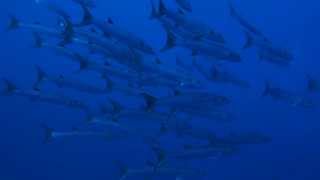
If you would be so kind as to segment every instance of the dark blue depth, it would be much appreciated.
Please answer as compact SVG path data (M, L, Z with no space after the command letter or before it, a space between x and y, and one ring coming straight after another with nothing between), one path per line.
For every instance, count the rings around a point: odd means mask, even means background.
M93 19L86 19L81 25L83 10L77 2L91 2L84 0L11 0L2 2L0 9L1 32L0 99L0 179L7 180L62 180L73 179L82 180L155 179L262 180L320 180L319 107L320 84L319 59L320 6L318 1L285 0L281 1L271 0L250 1L230 0L215 1L177 0L162 0L164 6L157 0L127 0L107 1L97 0L83 6L92 13ZM26 24L36 27L50 27L58 32L48 35L41 30L25 28ZM119 27L113 32L104 32L99 23ZM115 68L127 76L122 78L109 72ZM138 41L132 37L139 37L143 42ZM83 55L83 62L76 53ZM152 1L155 9L152 17ZM12 22L14 16L20 22ZM38 84L39 75L44 78ZM88 59L95 63L88 65ZM61 14L60 9L68 15ZM129 32L126 37L120 36ZM138 173L133 170L144 171Z

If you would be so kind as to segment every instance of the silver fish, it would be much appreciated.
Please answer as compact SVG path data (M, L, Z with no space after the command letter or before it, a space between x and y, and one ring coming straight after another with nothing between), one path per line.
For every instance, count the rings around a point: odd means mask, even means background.
M183 9L186 11L191 12L192 12L192 8L191 3L187 0L175 0L178 5Z
M271 83L267 82L266 81L264 91L262 95L265 96L269 96L278 101L287 103L292 106L294 107L313 108L317 105L315 103L311 98L307 98L306 96L295 94L297 93L290 92L277 87L272 86Z
M186 48L192 51L192 55L195 56L200 55L210 57L219 60L223 60L231 62L241 62L241 58L239 54L236 52L232 50L221 44L215 43L204 43L200 41L200 42L195 40L181 39L169 30L167 30L167 40L166 45L162 48L162 52L167 50L176 47L174 46L178 46Z
M60 95L51 94L45 93L43 93L39 91L30 90L30 91L18 89L14 84L9 81L5 79L3 79L5 86L3 94L20 96L29 98L32 101L39 102L43 102L51 104L61 105L72 108L75 108L87 111L90 109L87 103L84 102L77 99L75 99L68 97Z
M110 38L114 38L122 42L135 49L137 49L145 53L151 54L155 53L152 47L147 43L143 40L132 33L127 31L123 28L120 27L115 24L114 23L112 19L108 19L108 21L103 21L93 17L90 11L87 6L82 3L78 3L80 4L83 11L84 15L83 19L80 25L88 25L92 24L99 28L104 34L106 36Z
M110 92L111 90L110 84L106 83L104 88L103 86L103 88L79 81L74 80L62 75L56 76L47 74L41 67L37 66L36 67L37 75L37 79L34 85L34 89L37 90L39 90L39 85L44 81L48 81L52 82L59 87L63 87L70 88L80 91L88 93L97 94L105 94Z
M212 28L205 24L191 18L187 16L187 15L180 11L178 12L168 9L165 5L163 1L164 0L160 0L159 3L159 8L158 12L155 8L154 3L152 10L153 8L152 16L150 17L154 18L165 17L171 20L175 23L176 27L180 27L190 32L196 36L194 37L207 38L217 43L222 43L222 45L225 41L222 35L219 33L213 30Z
M244 46L244 48L249 48L255 45L258 49L259 58L262 60L265 60L271 63L282 66L288 66L290 63L294 58L292 53L287 50L287 49L275 46L271 41L258 30L244 19L235 9L231 3L229 3L229 5L230 15L246 30L244 30L247 40Z

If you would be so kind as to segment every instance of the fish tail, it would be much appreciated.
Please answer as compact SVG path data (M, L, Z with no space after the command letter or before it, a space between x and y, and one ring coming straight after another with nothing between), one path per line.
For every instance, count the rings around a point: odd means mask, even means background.
M78 25L77 23L76 26L86 26L92 24L93 18L92 14L89 9L89 5L88 7L84 2L81 1L76 2L80 5L83 12L83 16L81 21Z
M159 8L158 15L161 16L165 15L167 12L167 7L166 7L164 2L162 1L164 0L159 0Z
M176 46L176 38L174 34L168 29L165 29L167 34L166 44L165 45L161 50L161 52L163 52L173 48Z
M245 32L246 40L245 45L244 43L243 49L246 49L252 47L254 42L253 43L253 38L251 34L249 32Z
M229 8L229 12L232 17L238 16L238 15L235 9L231 0L229 0L228 3Z
M264 96L268 96L270 94L270 90L271 86L270 82L266 81L265 83L265 87L263 93L262 94L263 98Z
M79 64L79 70L78 68L77 72L80 72L89 68L89 63L87 57L84 56L76 52L72 52L73 59L72 57L72 59Z
M112 92L113 90L113 85L114 87L113 83L114 84L112 80L108 77L106 73L102 73L101 77L105 82L105 86L106 92Z
M47 77L47 75L44 71L40 66L36 65L35 67L36 71L36 80L34 84L33 85L33 90L39 91L40 90L39 87L40 83Z
M309 74L307 74L305 75L307 82L307 91L310 92L314 92L317 88L317 83L315 79Z
M128 176L129 170L127 166L127 164L126 166L123 162L119 161L114 161L114 163L117 167L119 171L119 180L125 180Z
M12 83L12 82L7 79L3 78L2 80L4 84L4 89L2 90L2 94L9 95L13 93L14 93L15 89L16 91L17 89L16 85Z
M152 111L154 108L156 104L157 100L157 98L146 93L143 93L141 94L144 99L146 105L145 109L147 110L145 111Z
M33 31L34 43L34 47L37 48L42 48L44 44L43 40L38 33L34 32Z
M210 73L213 79L219 78L218 77L220 73L219 72L219 71L218 67L214 65L213 64L210 70Z
M109 100L112 106L112 113L114 116L121 112L121 110L122 112L124 108L121 104L110 98L109 99Z
M78 4L82 4L86 6L86 7L95 8L96 6L95 0L71 0L74 2Z
M15 30L15 29L19 28L20 22L14 15L9 15L9 23L6 29L7 29L7 31Z
M153 19L157 19L159 17L159 13L158 13L155 5L154 0L150 0L151 6L151 13L149 18L152 20Z
M62 41L60 43L59 41L59 46L63 46L62 47L66 45L66 44L70 44L73 40L74 34L74 27L72 23L68 18L64 17L62 17L62 19L61 23L63 23L63 29L61 33L62 37Z
M54 129L51 128L45 124L43 124L41 125L43 130L44 130L44 138L43 142L44 144L48 144L48 143L52 142L53 138L53 135Z

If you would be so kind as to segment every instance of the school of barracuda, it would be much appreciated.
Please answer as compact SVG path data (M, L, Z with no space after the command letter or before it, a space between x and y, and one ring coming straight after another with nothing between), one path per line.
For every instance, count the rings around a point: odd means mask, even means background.
M232 103L232 98L215 92L208 88L211 83L231 88L250 89L250 83L233 72L224 67L225 64L239 64L245 60L241 58L241 53L229 47L223 34L212 27L192 17L193 8L189 0L173 0L177 5L177 9L169 8L163 0L151 0L149 5L151 10L150 21L158 22L166 34L166 41L162 48L157 50L146 41L115 22L110 17L106 20L95 16L93 12L96 4L90 0L69 0L84 13L81 22L75 22L69 14L56 4L48 3L47 9L56 15L59 23L57 27L50 27L40 23L29 23L20 21L16 16L10 14L10 23L7 30L25 30L30 31L34 39L35 48L42 49L49 49L62 58L69 59L74 63L78 64L78 72L90 71L98 74L104 86L87 83L62 74L51 74L38 64L33 66L37 77L29 90L21 89L5 77L1 80L4 85L2 95L27 97L35 103L39 102L58 105L82 110L85 114L84 121L85 126L98 126L103 128L98 130L87 128L75 128L69 131L58 131L45 124L42 125L45 131L44 143L53 143L67 138L96 137L124 140L129 137L140 137L155 155L153 160L146 159L145 168L137 169L126 166L124 162L118 161L114 163L120 169L119 179L124 180L134 176L149 179L161 176L169 176L179 180L190 177L194 179L200 179L206 175L205 169L190 167L172 167L171 162L179 161L216 159L236 154L242 146L247 146L251 144L262 144L271 142L271 137L253 130L249 132L236 132L220 135L209 128L201 128L194 125L206 120L213 123L217 126L230 123L237 118L229 107ZM286 49L277 46L261 32L240 15L233 3L229 2L227 7L229 14L242 32L246 40L243 49L254 48L259 59L277 66L288 67L294 59L293 54ZM305 96L276 86L266 80L264 92L260 93L263 97L268 96L275 100L297 108L312 108L316 106L314 100ZM72 89L77 91L100 96L108 95L108 100L103 104L97 102L95 108L85 101L73 97L47 92L42 89L44 83L51 83L60 88ZM186 139L191 138L200 143L180 143L182 149L178 150L166 147L161 142L161 138L169 134L174 135L178 139ZM189 52L192 61L188 61L175 53L174 67L167 66L164 59L158 57L163 53L174 53L173 48L181 48ZM308 92L320 92L320 82L312 76L308 76ZM133 108L115 97L114 92L121 96L138 98L139 102ZM200 57L212 66L206 67L201 64ZM158 89L167 89L165 96L157 93ZM96 60L96 56L103 57Z

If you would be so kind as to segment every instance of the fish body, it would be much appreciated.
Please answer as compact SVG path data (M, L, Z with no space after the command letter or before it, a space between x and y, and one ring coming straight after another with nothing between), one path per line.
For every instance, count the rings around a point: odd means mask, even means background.
M136 70L140 67L141 55L124 44L122 43L113 41L109 39L103 38L99 36L82 31L77 31L77 36L83 37L87 39L88 40L90 45L94 47L101 52L102 52L108 57L115 59L119 63L127 66Z
M248 82L239 78L239 77L234 75L233 73L223 70L220 69L216 66L212 66L209 72L206 72L201 66L197 64L196 66L199 71L200 72L204 75L206 79L215 83L226 84L230 84L238 87L245 88L249 88L250 86Z
M130 47L141 51L148 54L152 54L153 55L155 53L153 49L150 45L140 38L138 37L134 34L128 31L127 31L123 28L118 26L110 19L106 20L108 21L103 21L93 17L89 9L84 4L80 3L81 6L84 13L84 17L82 22L81 25L88 25L92 24L101 30L107 38L114 38L121 42L125 43L126 44Z
M188 31L194 35L195 37L206 38L215 42L218 43L224 44L225 42L224 38L223 37L220 33L214 31L212 28L205 24L193 19L189 17L181 11L177 12L169 9L165 7L163 0L159 0L159 10L157 11L156 12L155 5L151 5L153 6L153 17L156 18L164 17L170 19L175 25L175 27L182 28L186 31Z
M267 82L266 81L265 89L263 93L263 96L268 96L272 97L272 99L282 102L288 103L290 105L294 107L313 108L317 105L315 103L312 99L305 97L307 96L300 95L284 90L280 88L271 86L271 84Z
M229 6L230 14L244 29L245 34L247 39L244 48L249 48L253 46L257 47L258 49L259 58L261 59L280 66L287 66L292 62L294 58L292 53L287 50L287 49L275 46L267 37L256 28L253 26L242 17L240 15L236 10L230 2Z
M88 84L83 82L68 78L62 75L59 76L49 75L42 70L39 66L36 67L37 71L37 81L35 84L34 88L38 89L38 85L43 81L46 80L52 82L58 86L58 87L62 87L71 88L80 91L95 94L105 94L109 92L110 92L109 84L107 82L104 88Z
M271 137L270 137L258 132L249 132L247 133L236 133L238 134L232 133L230 134L220 138L218 138L215 140L213 140L212 144L221 145L239 145L258 144L262 144L269 143L272 141Z
M182 179L183 177L198 176L203 176L203 171L201 171L193 169L178 168L162 167L156 169L156 170L152 167L144 167L146 168L138 169L128 169L125 175L126 176L123 176L122 180L127 178L130 177L137 176L141 176L147 178L152 178L160 176L160 177L165 176L175 177L177 179Z
M202 159L216 159L223 156L232 154L237 150L231 147L208 147L210 148L206 148L192 149L186 150L180 154L176 155L175 157L176 159L185 160L192 160L197 159L195 160Z
M316 92L320 92L320 83L317 79L313 77L308 75L307 78L307 91L309 92L313 92L311 93Z
M167 30L167 40L166 44L164 48L162 48L162 52L175 47L176 46L178 46L183 47L192 51L192 55L195 56L199 55L204 56L210 57L215 59L228 61L231 62L241 62L241 58L239 54L236 52L230 49L224 45L217 43L204 43L200 41L193 40L187 39L182 39L180 38L175 34L169 30Z
M191 3L187 0L176 0L176 3L184 10L190 12L192 12L192 7Z
M51 104L62 105L67 107L81 109L86 111L89 109L88 104L82 101L65 96L52 94L47 93L43 93L39 91L31 90L22 90L17 88L14 84L7 80L4 80L4 81L6 88L6 92L5 94L9 95L13 95L25 97L29 98L31 101L38 102L42 102Z
M222 106L228 104L229 100L225 97L209 93L198 93L200 92L187 93L181 94L179 91L179 95L177 95L165 97L158 99L148 94L144 93L141 95L144 97L146 104L146 110L151 110L155 108L156 107L166 107L171 109L175 109L177 110L185 108L190 108L202 106Z

